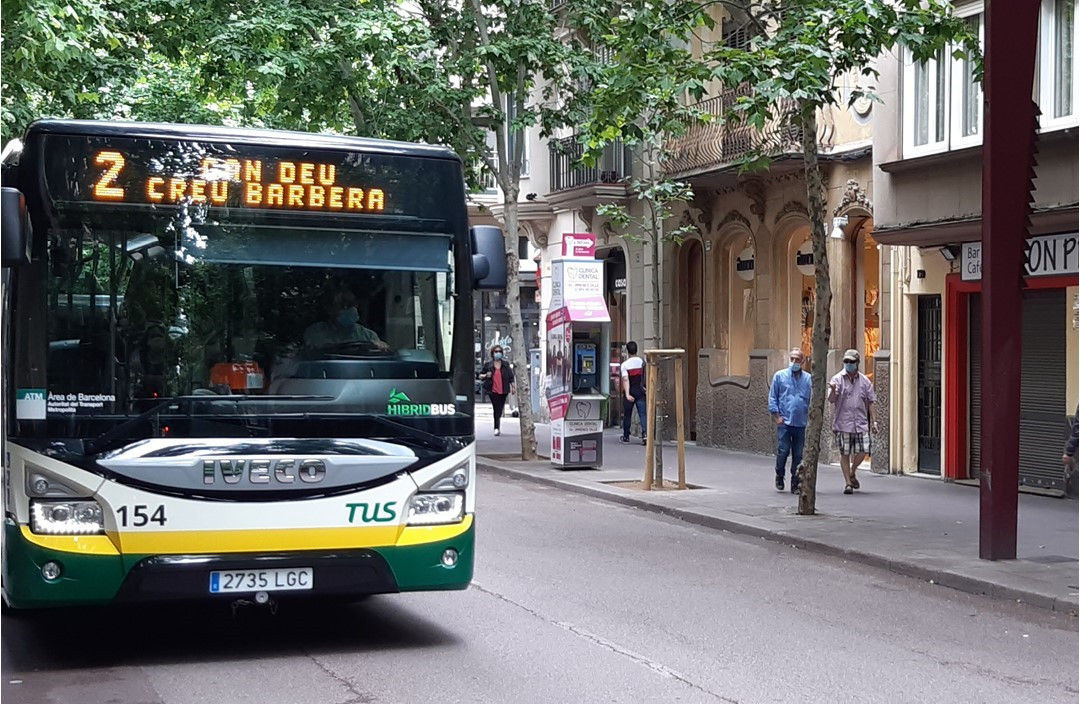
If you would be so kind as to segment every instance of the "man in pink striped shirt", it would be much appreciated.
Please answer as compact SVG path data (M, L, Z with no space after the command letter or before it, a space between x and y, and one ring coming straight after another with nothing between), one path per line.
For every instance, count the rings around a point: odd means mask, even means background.
M833 429L836 445L840 453L841 465L845 480L844 494L851 494L860 487L855 471L865 458L871 454L872 448L871 428L876 433L878 426L875 415L876 394L871 380L859 370L860 355L855 349L847 349L843 356L844 370L830 379L828 400L834 404Z

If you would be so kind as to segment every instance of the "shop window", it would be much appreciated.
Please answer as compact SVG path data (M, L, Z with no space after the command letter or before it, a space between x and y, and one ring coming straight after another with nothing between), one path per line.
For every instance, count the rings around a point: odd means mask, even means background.
M863 372L872 379L874 372L874 358L881 345L881 326L880 322L881 304L880 300L881 280L881 252L868 226L861 237L861 271L863 298L855 303L862 306L862 320L863 338L862 342Z
M728 307L726 344L728 357L728 374L735 376L749 376L749 355L753 347L754 331L755 289L754 283L755 273L755 255L751 243L740 240L728 247L727 252Z
M789 249L789 332L788 349L801 348L807 360L811 359L815 300L815 267L809 228L804 226L793 235Z

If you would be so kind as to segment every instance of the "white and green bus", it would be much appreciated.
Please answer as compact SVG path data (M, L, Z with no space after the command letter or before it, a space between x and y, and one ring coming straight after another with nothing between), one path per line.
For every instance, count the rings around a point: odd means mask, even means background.
M506 258L498 228L468 228L462 162L446 148L324 135L181 125L43 120L4 150L2 182L3 292L3 601L9 609L172 600L226 600L271 603L287 597L357 598L373 593L465 589L473 574L475 494L472 291L506 287Z

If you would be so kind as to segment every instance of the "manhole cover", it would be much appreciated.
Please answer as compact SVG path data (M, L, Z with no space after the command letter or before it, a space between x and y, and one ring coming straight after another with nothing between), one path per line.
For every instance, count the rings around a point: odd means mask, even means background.
M1055 564L1062 563L1077 562L1077 558L1073 558L1059 555L1047 555L1038 557L1024 558L1028 561L1043 564Z

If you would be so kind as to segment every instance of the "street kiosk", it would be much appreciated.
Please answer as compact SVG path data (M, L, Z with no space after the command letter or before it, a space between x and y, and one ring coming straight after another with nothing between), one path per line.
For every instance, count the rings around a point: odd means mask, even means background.
M551 281L552 296L547 321L546 356L548 405L552 424L551 463L562 468L601 468L603 459L603 431L611 385L609 373L610 319L603 295L604 263L594 258L576 258L572 254L552 262Z

